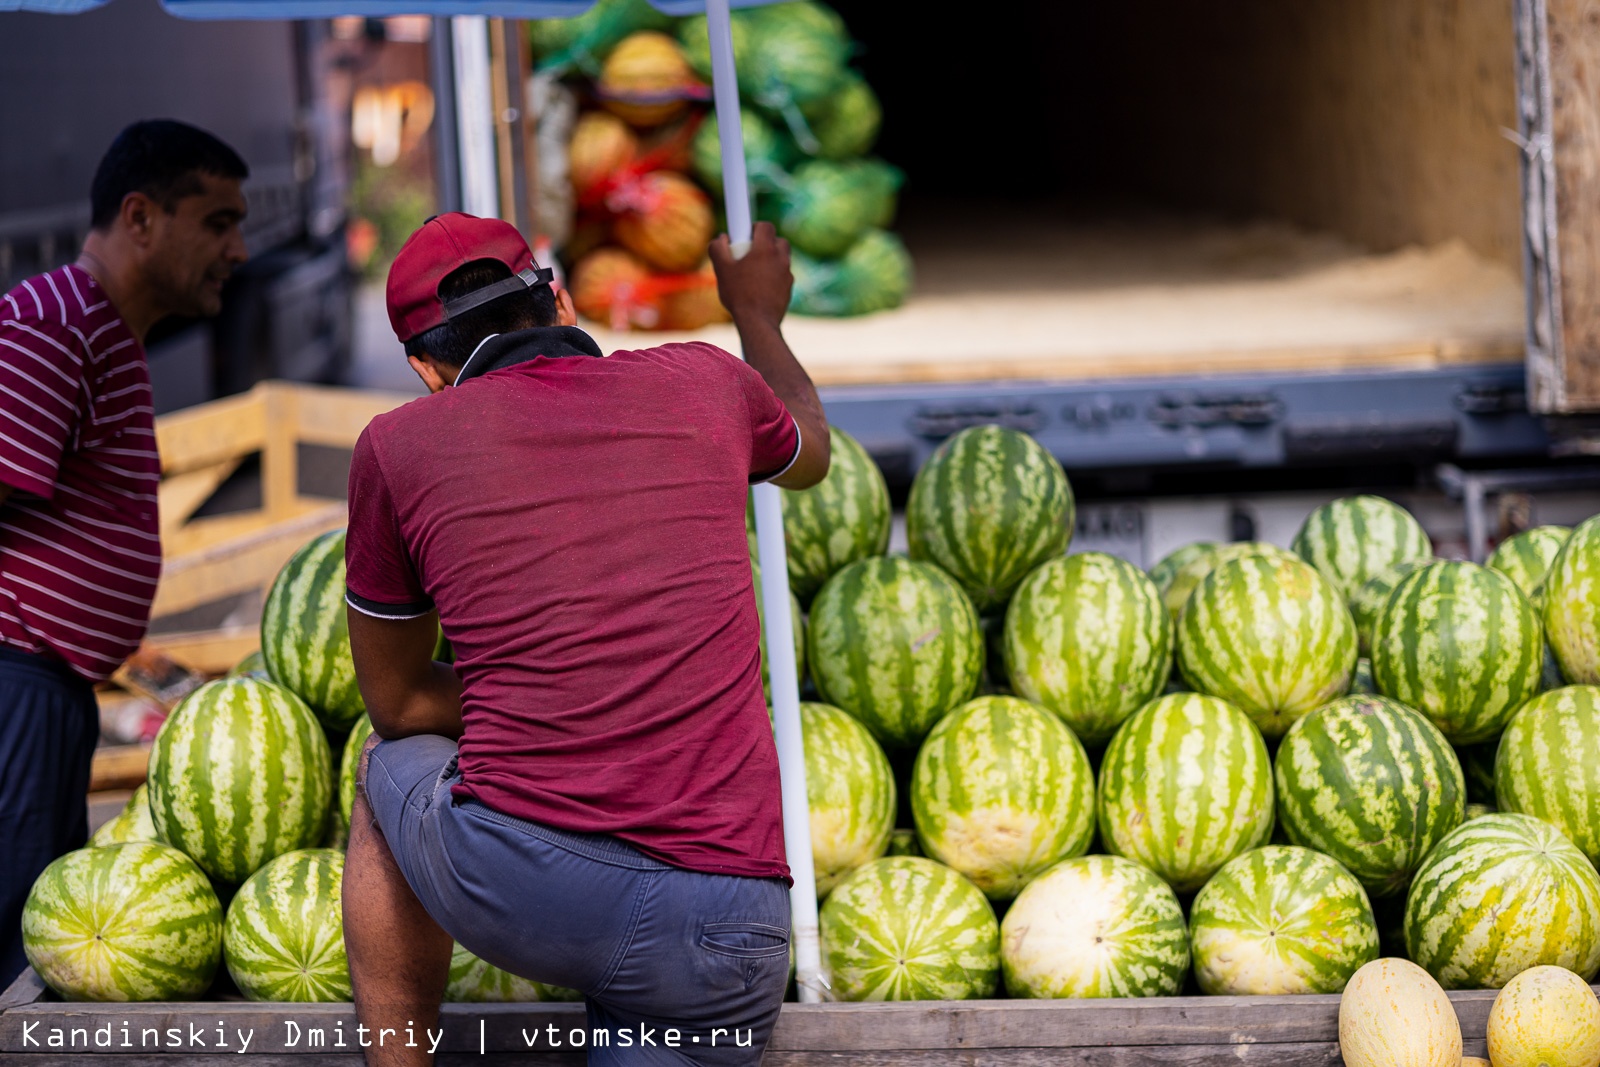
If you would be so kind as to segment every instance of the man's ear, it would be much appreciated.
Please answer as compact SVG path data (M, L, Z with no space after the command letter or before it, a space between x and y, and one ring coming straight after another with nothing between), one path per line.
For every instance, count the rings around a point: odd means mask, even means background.
M557 307L557 326L576 326L578 320L573 301L569 291L563 288L555 288L555 292Z
M438 363L424 354L423 357L407 356L408 363L424 384L431 394L436 394L452 383L454 375L450 375L448 379Z
M154 215L160 208L150 197L140 192L131 192L124 197L119 212L119 220L123 228L136 245L143 247L148 244L151 239L155 220Z

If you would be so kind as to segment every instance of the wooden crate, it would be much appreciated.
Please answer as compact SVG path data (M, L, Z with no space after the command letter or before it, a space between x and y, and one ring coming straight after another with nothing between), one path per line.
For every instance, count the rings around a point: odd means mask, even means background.
M764 1061L772 1067L1037 1067L1062 1063L1096 1067L1254 1065L1277 1067L1338 1067L1338 995L1274 997L1190 997L1114 1000L937 1002L785 1005ZM64 1003L46 998L38 979L29 970L0 999L0 1059L39 1067L114 1064L124 1067L216 1067L237 1062L294 1067L304 1064L359 1065L354 1017L350 1004L282 1004L242 1002L119 1004ZM582 1054L551 1049L547 1027L555 1025L559 1040L586 1021L580 1004L459 1004L444 1006L440 1065L493 1062L504 1067L582 1067ZM1484 1055L1484 1035L1494 990L1449 993L1461 1023L1467 1055ZM183 1049L139 1050L141 1029L181 1030ZM117 1043L127 1026L132 1048L93 1049L93 1034L106 1026ZM92 1047L51 1049L43 1043L54 1029L70 1042L74 1028ZM252 1033L248 1060L240 1061L238 1030ZM219 1024L227 1031L228 1049L213 1048ZM309 1031L323 1030L327 1045L309 1046ZM210 1043L206 1048L188 1047L191 1031ZM340 1032L348 1046L334 1047ZM532 1050L525 1039L539 1033Z
M414 398L405 395L267 381L247 393L166 415L157 420L157 437L163 465L160 504L164 567L151 613L154 621L247 592L264 591L291 554L314 536L346 524L345 500L303 494L299 489L298 446L316 445L350 449L370 419ZM193 633L164 633L149 640L185 665L207 672L224 671L257 646L254 626ZM195 514L247 458L261 456L262 506L249 511L196 518Z

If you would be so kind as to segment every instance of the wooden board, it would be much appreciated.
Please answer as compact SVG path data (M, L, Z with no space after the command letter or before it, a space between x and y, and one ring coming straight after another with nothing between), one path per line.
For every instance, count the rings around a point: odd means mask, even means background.
M1251 1064L1302 1067L1337 1066L1338 996L1195 997L1094 1001L1016 1001L785 1005L771 1040L765 1061L787 1067L968 1067L988 1064L1033 1067L1064 1063L1118 1067L1140 1064ZM66 1051L27 1044L56 1029L69 1041L74 1030L88 1036L109 1026L118 1042L125 1026L134 1047L115 1056L119 1064L208 1064L237 1053L240 1032L250 1033L252 1063L298 1064L315 1054L319 1062L340 1063L337 1040L354 1041L356 1021L349 1004L261 1004L236 1001L170 1004L70 1004L43 999L43 987L30 970L0 1000L0 1053L8 1062L67 1063ZM492 1056L497 1064L577 1065L570 1048L572 1030L584 1028L584 1008L577 1004L452 1004L442 1010L441 1063ZM1461 1022L1468 1054L1480 1054L1493 990L1450 993ZM140 1051L136 1044L153 1027L160 1041L173 1026L183 1030L185 1051ZM229 1036L231 1052L187 1046L191 1033L212 1043L219 1025ZM100 1062L81 1046L74 1063ZM312 1030L323 1034L324 1045L309 1045ZM550 1026L564 1047L552 1048Z
M225 673L249 654L259 648L260 632L256 625L201 632L160 633L147 636L146 643L161 650L178 662L194 670L210 674Z
M103 746L94 751L89 790L95 792L114 790L134 789L145 781L151 749L149 744Z
M274 523L258 531L166 563L152 608L152 617L174 614L233 595L266 588L291 555L316 535L344 526L347 512L342 502L326 504L310 512Z

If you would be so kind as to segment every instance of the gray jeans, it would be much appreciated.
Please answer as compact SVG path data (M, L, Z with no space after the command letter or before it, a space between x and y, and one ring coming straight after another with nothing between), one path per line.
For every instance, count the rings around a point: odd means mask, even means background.
M730 1065L758 1063L776 1019L787 984L789 960L789 892L782 880L708 874L672 867L611 836L562 831L505 815L474 802L454 803L450 790L458 780L455 743L443 737L424 736L380 743L371 753L365 787L370 806L400 869L428 913L464 947L488 962L527 979L581 990L588 1010L590 1065L685 1064Z

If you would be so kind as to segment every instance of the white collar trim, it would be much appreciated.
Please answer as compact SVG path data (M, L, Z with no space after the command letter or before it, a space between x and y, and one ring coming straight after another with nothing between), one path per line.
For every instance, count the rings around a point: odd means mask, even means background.
M454 380L451 385L458 385L467 368L485 344L500 334L492 333L483 338L475 348L467 361L463 364Z

